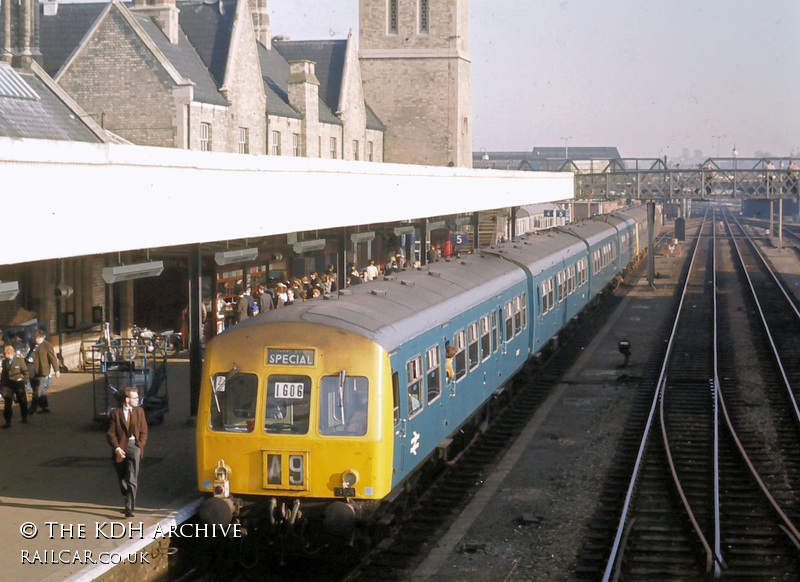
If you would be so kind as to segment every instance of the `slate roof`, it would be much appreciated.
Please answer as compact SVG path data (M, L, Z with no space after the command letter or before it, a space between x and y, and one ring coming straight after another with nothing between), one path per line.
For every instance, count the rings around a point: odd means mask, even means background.
M221 0L210 2L192 0L175 3L180 10L179 21L181 27L216 82L217 87L221 86L224 81L225 71L231 39L237 0Z
M42 14L40 18L41 28L40 46L45 70L51 75L55 75L81 43L102 12L107 7L107 3L87 3L59 4L55 15ZM181 75L195 83L195 101L228 106L228 102L219 92L217 83L193 44L183 30L179 31L179 43L172 45L158 26L149 18L134 12L133 16L169 61ZM181 26L185 16L189 22L189 29L197 32L200 48L207 49L213 43L205 40L206 28L193 26L198 21L197 12L217 14L216 18L201 18L202 22L223 22L222 38L227 34L224 46L224 56L211 59L218 70L220 59L222 70L217 73L223 75L233 16L228 13L220 20L216 3L209 5L202 2L182 2L180 16ZM235 9L235 0L226 3ZM124 3L129 8L132 3Z
M290 61L306 60L315 62L315 74L320 83L319 92L321 102L320 107L320 121L335 124L341 124L340 119L334 114L338 110L347 48L347 39L331 40L289 41L272 40L273 51L268 51L259 44L260 53L278 52L285 63L285 69L276 67L268 69L264 69L264 59L262 59L262 71L264 71L265 83L277 86L286 95ZM384 131L386 127L370 107L366 103L366 128ZM284 98L288 106L288 96ZM270 109L268 96L268 110Z
M80 116L86 114L69 105L30 67L22 69L14 69L6 63L0 63L0 78L23 84L21 93L0 88L0 136L6 137L103 143L102 139L86 125Z
M302 115L289 105L288 92L288 79L290 71L290 65L277 50L267 50L262 44L258 42L258 52L266 96L267 114L301 119ZM320 99L320 108L325 107Z
M106 7L106 3L98 2L92 3L58 4L56 15L40 14L40 48L43 58L43 69L53 77L72 53L78 46L97 18ZM40 6L40 10L44 11L44 6Z
M150 19L134 12L136 19L166 58L184 78L189 79L195 83L194 96L195 101L212 104L225 105L230 104L218 90L218 86L183 30L179 30L178 44L171 44L161 29Z
M315 62L315 74L319 82L320 109L319 114L321 122L341 125L341 120L334 114L338 109L339 99L346 47L346 40L332 40L330 41L272 41L273 51L277 51L284 59L288 63L292 61L306 60ZM287 87L288 74L283 80L283 86Z

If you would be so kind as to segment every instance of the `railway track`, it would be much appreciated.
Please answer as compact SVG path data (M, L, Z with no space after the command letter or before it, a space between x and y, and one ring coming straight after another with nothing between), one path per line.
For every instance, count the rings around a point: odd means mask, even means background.
M637 415L633 416L617 462L577 566L576 575L593 579L624 580L736 578L752 580L787 580L799 577L800 536L794 526L798 510L797 460L800 424L793 387L800 376L793 366L780 363L797 349L800 315L787 306L788 295L779 300L778 284L739 225L710 214L699 227L676 318L657 381L642 385ZM747 364L756 354L757 379ZM754 388L763 387L763 398ZM650 398L646 414L643 404Z

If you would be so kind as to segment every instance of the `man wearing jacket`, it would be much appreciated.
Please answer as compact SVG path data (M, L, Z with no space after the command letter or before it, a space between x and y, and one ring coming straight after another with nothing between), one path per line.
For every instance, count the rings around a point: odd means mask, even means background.
M23 424L27 424L28 409L25 389L29 379L28 367L24 359L16 355L16 351L12 345L5 345L3 349L2 370L0 374L0 382L4 403L3 415L6 423L1 427L8 430L11 426L13 400L15 395L19 404Z
M138 474L140 462L143 457L143 450L147 440L148 429L144 411L139 405L139 392L134 388L127 387L123 391L124 397L124 404L111 412L109 429L107 435L108 441L112 449L112 455L119 482L121 493L124 499L124 511L125 517L134 517L138 480Z
M37 329L34 333L34 341L26 359L29 367L30 381L33 393L29 414L34 414L39 407L39 413L49 413L47 390L50 384L52 374L51 367L55 372L56 379L60 376L59 364L53 346L45 339L46 335L42 329Z

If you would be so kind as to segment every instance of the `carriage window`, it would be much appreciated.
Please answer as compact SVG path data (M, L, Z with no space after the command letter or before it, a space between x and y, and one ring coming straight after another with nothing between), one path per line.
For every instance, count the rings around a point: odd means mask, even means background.
M499 342L498 317L498 313L494 310L491 315L492 315L492 351L496 352L498 348Z
M456 349L456 353L454 357L455 381L458 381L466 375L466 349L465 334L464 330L459 330L454 336L454 346Z
M440 347L435 346L427 350L426 355L427 398L428 404L436 399L441 393L441 370Z
M506 343L510 342L513 337L513 311L512 302L507 302L504 309L505 321L505 339Z
M491 354L490 321L489 315L486 315L480 318L480 329L481 359L486 360Z
M240 373L235 370L227 374L217 374L212 379L212 395L210 425L212 430L230 432L253 432L255 425L256 403L258 388L258 377L253 374Z
M409 417L413 416L421 410L423 406L421 395L422 373L422 364L420 356L416 356L407 362L407 385L408 403Z
M469 324L468 328L469 344L468 354L469 356L469 363L470 371L479 365L479 347L478 342L479 338L477 321Z
M322 435L338 435L363 436L367 433L368 421L369 384L367 377L355 376L347 376L346 371L334 376L326 376L321 379L320 388L319 421L319 430Z
M522 329L527 329L528 325L527 302L527 294L523 293L521 296L521 304L520 309L521 307L522 321Z
M522 329L522 317L521 296L514 297L514 319L515 335L521 333Z
M268 433L281 433L304 434L308 433L310 403L311 381L308 376L270 375L267 380L267 388L264 423L264 430Z

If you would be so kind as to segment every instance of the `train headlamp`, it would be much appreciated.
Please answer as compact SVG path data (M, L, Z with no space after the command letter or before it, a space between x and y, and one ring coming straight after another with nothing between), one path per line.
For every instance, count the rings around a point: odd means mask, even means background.
M354 487L358 480L358 473L353 470L347 470L341 474L342 484L343 488L350 488Z
M215 477L213 487L213 493L215 497L230 497L230 489L229 480L231 473L231 468L224 463L224 460L219 460L218 465L214 472Z

